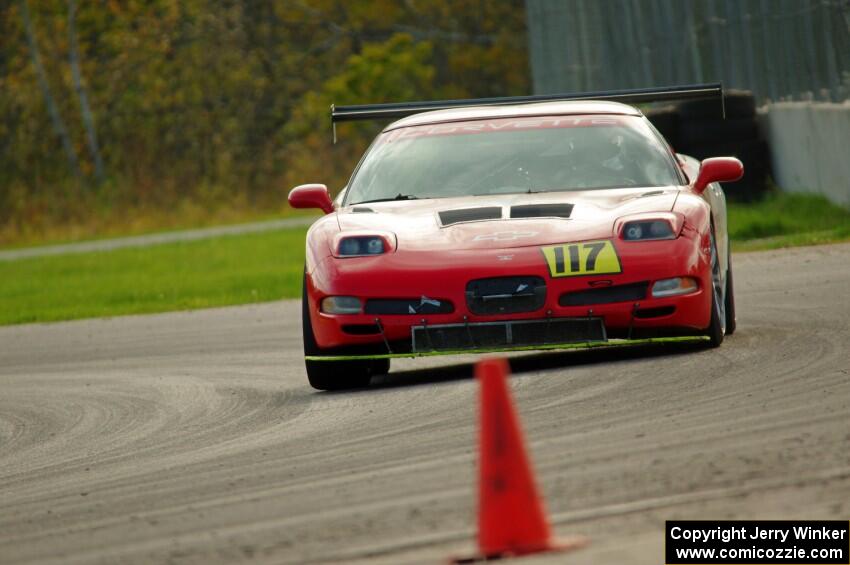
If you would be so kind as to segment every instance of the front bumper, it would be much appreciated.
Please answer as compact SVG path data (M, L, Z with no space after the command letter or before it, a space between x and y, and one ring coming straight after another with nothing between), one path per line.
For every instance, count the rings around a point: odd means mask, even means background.
M637 242L612 241L622 266L621 273L611 274L553 277L540 246L505 249L413 252L400 252L374 257L328 258L318 264L307 277L309 310L315 338L319 347L330 352L348 348L386 352L388 343L392 351L412 351L412 327L481 323L511 320L538 320L572 318L599 318L609 337L623 337L695 334L709 326L711 295L710 258L697 235L683 235L674 240ZM533 311L503 314L475 314L469 306L466 292L470 281L505 276L541 277L546 283L543 305ZM377 298L417 299L421 297L452 302L452 312L395 314L356 314L332 315L320 312L321 299L328 296L355 296L364 301ZM655 299L647 289L642 298L629 295L628 300L605 303L565 300L562 295L606 287L617 288L646 284L648 290L654 281L686 275L698 280L698 289L691 294Z

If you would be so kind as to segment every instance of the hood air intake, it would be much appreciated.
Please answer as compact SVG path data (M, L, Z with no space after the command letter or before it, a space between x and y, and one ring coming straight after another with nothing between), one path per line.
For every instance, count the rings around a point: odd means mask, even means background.
M548 217L552 217L569 218L573 208L573 204L565 204L557 203L555 204L542 204L522 205L512 206L510 210L510 217L514 219Z
M438 213L442 227L448 226L459 223L486 220L494 220L502 218L502 207L483 207L481 208L472 208L442 211Z

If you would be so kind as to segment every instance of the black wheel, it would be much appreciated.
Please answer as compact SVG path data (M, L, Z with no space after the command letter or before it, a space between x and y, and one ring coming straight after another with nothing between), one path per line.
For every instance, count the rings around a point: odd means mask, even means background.
M724 94L725 118L753 118L756 114L756 105L754 96L751 92L738 90L726 90ZM681 103L678 107L681 115L684 119L720 118L720 112L716 101L708 99L699 99Z
M725 302L725 335L731 335L735 332L736 326L736 319L734 294L732 268L731 267L731 252L730 250L726 279Z
M720 144L733 140L740 142L758 139L758 129L756 121L752 118L736 118L727 120L713 119L708 119L688 121L680 124L680 143L683 149L689 149L705 145Z
M726 317L725 312L725 303L722 292L723 288L720 275L720 265L718 257L713 227L710 233L711 250L712 288L711 313L711 320L706 332L710 339L709 344L710 347L717 347L722 343L724 338Z
M378 359L371 362L371 375L385 375L389 373L391 364L390 359Z
M365 387L369 384L372 374L379 374L374 371L374 361L313 361L304 359L309 383L314 388L321 390L340 390ZM306 272L304 276L302 295L302 326L304 349L304 356L320 356L322 352L316 343L310 318L306 287ZM389 360L386 360L386 369L389 370ZM380 364L377 368L381 368Z

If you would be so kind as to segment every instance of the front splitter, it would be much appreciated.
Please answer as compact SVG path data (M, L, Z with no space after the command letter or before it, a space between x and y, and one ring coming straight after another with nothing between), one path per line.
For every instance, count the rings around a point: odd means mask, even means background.
M614 348L659 344L684 343L695 343L709 341L709 336L678 336L676 337L664 337L637 339L612 339L605 341L599 341L507 347L487 348L473 348L449 350L359 355L305 356L305 360L312 361L340 361L371 360L401 358L412 358L453 355L518 352L572 350Z

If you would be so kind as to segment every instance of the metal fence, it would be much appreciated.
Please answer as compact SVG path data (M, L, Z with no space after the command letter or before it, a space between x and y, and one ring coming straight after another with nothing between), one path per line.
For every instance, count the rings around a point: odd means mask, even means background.
M699 82L722 81L726 87L752 90L760 101L799 100L841 101L850 99L850 0L526 0L530 53L535 93L549 93L668 85Z

